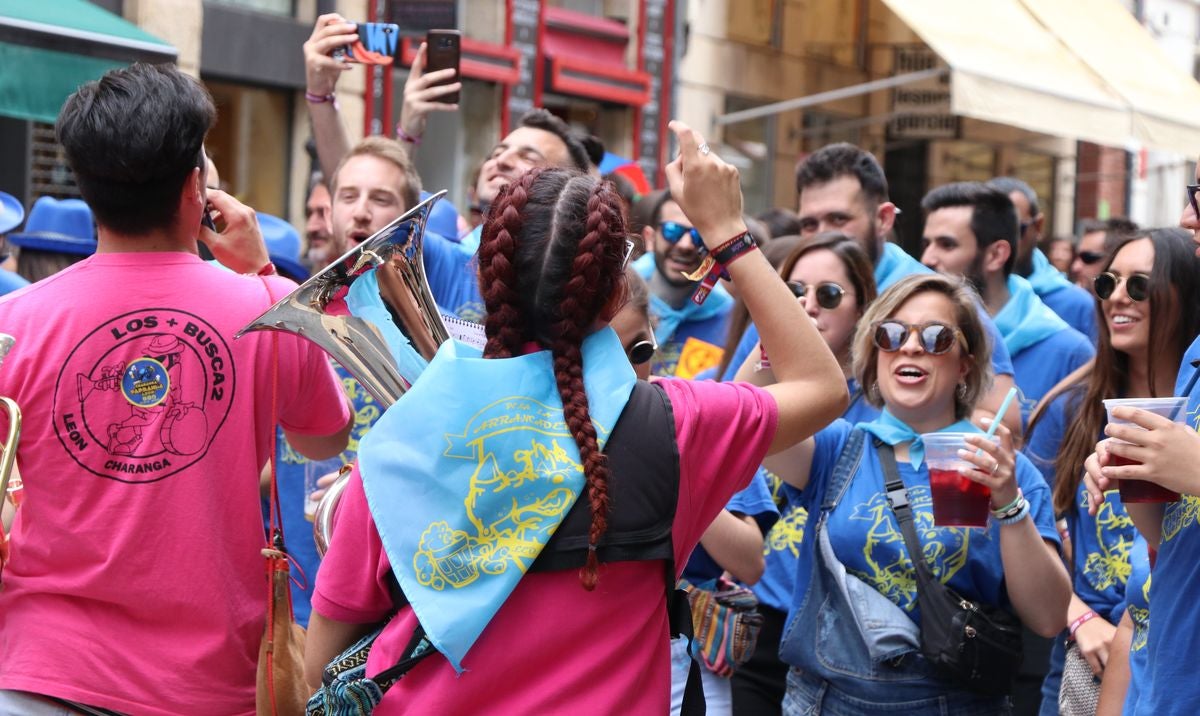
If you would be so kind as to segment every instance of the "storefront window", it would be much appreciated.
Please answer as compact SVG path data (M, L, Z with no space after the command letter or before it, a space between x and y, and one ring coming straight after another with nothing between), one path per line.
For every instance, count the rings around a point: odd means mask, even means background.
M206 0L206 1L260 12L286 16L294 16L294 0Z
M287 92L222 82L205 81L217 107L218 118L206 141L206 147L220 174L223 187L244 203L268 214L285 217L290 173L291 95Z
M744 199L745 212L754 215L774 206L772 180L773 174L775 117L764 117L725 126L721 158L739 168ZM724 112L729 113L743 110L762 105L762 100L750 100L726 95Z

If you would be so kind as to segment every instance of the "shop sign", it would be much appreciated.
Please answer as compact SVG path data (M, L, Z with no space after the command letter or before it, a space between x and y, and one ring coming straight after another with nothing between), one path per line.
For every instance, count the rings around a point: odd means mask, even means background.
M387 8L387 21L399 25L404 36L423 36L430 29L457 29L457 0L389 0Z
M888 139L954 139L959 137L960 125L959 118L951 112L950 77L946 74L941 76L897 87L892 90L892 113L888 125ZM896 47L895 53L894 75L902 75L942 67L942 62L934 52L924 47Z

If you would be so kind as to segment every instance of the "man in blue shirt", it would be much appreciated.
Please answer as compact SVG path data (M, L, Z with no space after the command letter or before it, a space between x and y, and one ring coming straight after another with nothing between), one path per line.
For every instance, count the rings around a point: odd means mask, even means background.
M975 182L960 182L935 188L923 198L922 207L926 217L923 241L922 263L938 272L966 278L979 293L1002 336L1012 358L1020 400L1022 420L1026 420L1040 399L1057 383L1089 360L1095 354L1091 342L1081 333L1071 327L1038 297L1030 283L1015 272L1019 229L1014 203L1000 190Z
M1019 233L1013 270L1015 274L1027 280L1039 298L1074 329L1086 336L1094 343L1097 339L1096 314L1095 301L1090 291L1074 285L1048 262L1047 256L1036 246L1041 239L1046 216L1040 209L1036 192L1026 182L1010 177L998 177L987 182L988 186L1007 194L1015 206L1019 222Z

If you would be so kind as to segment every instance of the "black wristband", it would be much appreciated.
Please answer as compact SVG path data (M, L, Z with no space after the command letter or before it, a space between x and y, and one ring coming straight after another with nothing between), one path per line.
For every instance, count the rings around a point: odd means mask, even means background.
M723 267L726 267L743 254L758 247L749 232L744 232L721 245L713 255L715 261Z

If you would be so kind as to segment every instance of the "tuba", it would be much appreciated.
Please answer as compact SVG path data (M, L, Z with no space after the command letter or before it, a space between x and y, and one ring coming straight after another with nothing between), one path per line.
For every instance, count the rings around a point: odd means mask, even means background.
M447 192L443 191L422 202L349 251L300 286L238 332L237 337L253 331L275 330L293 333L314 342L340 363L384 409L391 406L413 383L443 342L452 337L478 343L479 326L441 315L429 289L422 256L422 241L432 206ZM324 554L331 531L333 512L345 486L348 471L343 471L319 504L314 522L314 533L319 553Z
M7 435L0 456L0 506L6 497L12 501L14 505L18 505L22 489L19 477L10 483L10 479L21 429L22 421L21 410L15 401L7 397L0 397L0 405L8 415L9 423ZM16 342L12 336L0 333L0 362L1 364ZM0 570L6 562L8 555L8 540L2 525L0 525Z

